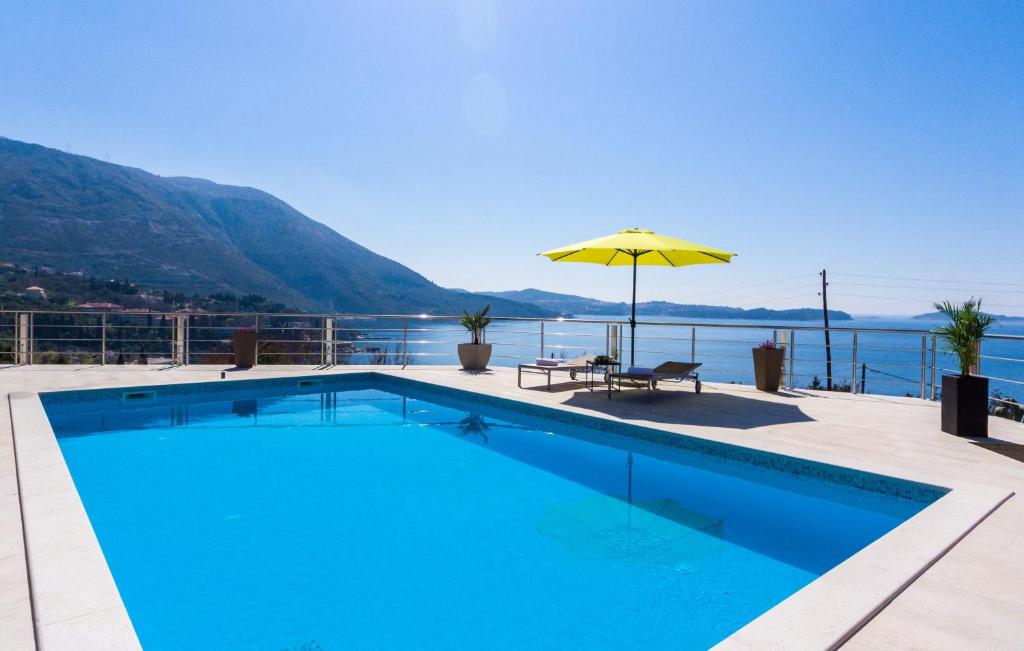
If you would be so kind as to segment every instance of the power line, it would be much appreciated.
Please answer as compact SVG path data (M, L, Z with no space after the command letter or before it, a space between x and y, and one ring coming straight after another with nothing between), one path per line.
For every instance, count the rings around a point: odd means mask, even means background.
M781 301L797 298L806 298L809 300L817 299L815 295L805 291L795 293L774 298L763 301L756 302L752 307L760 307L775 304ZM749 307L745 307L742 309L750 309Z
M867 370L873 373L889 377L910 383L917 384L918 380L911 379L894 374L883 371L867 366Z
M805 286L789 287L746 295L738 297L727 297L723 300L733 301L734 302L752 298L757 298L783 292L788 292L800 290L809 290L817 287L817 285L807 285Z
M887 300L901 301L905 302L910 301L925 302L933 305L934 300L903 297L882 296L857 294L837 293L832 294L838 296ZM987 303L988 306L1009 308L1024 309L1024 305L1014 304L1009 304Z
M882 296L858 294L851 294L834 292L833 295L838 296L862 298L866 298L886 300L911 301L932 303L935 301L928 299L921 299L902 297Z
M832 272L834 276L844 276L890 280L900 280L918 282L946 283L980 285L990 285L1020 287L1024 287L1024 283L1019 283L995 281L982 281L958 279L954 280L938 279L914 277L905 277L865 274L843 273Z
M711 295L734 292L759 287L776 284L815 275L814 273L804 273L799 275L768 281L741 286L728 289L716 290L693 295L685 296L678 300L687 300Z
M1008 289L988 289L953 287L917 286L894 285L870 283L854 283L843 281L834 284L845 286L851 286L898 289L937 291L935 290L948 291L954 291L975 292L981 294L986 292L995 293L1018 294L1024 295L1024 290Z

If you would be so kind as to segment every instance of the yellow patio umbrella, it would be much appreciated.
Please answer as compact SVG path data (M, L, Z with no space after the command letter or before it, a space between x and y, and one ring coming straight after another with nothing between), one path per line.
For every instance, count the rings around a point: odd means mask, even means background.
M615 234L539 253L555 262L582 262L614 266L632 265L633 269L631 328L631 365L635 363L636 289L637 265L648 265L677 267L698 264L729 263L736 254L711 247L657 234L648 230L630 228Z

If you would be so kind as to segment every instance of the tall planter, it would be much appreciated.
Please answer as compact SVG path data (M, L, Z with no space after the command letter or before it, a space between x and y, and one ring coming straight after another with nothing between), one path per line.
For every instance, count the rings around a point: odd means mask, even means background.
M980 437L988 437L989 378L970 375L942 375L941 427L943 431L957 436Z
M235 331L232 336L232 344L235 366L241 368L250 368L256 364L257 338L256 331Z
M492 350L492 344L480 343L476 344L472 343L464 343L458 345L458 354L463 369L472 371L481 370L485 370L491 356Z
M782 366L785 356L785 347L778 348L756 348L752 349L754 365L755 382L758 390L773 392L778 391L780 385L782 373Z

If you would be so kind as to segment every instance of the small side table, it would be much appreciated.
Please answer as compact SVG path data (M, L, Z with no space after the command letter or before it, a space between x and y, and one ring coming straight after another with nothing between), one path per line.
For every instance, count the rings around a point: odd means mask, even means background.
M603 362L596 362L592 360L588 360L586 363L587 367L586 373L588 378L588 389L592 392L594 389L595 379L596 373L598 368L603 368L606 379L606 383L609 370L616 370L621 367L621 362L614 360L610 360Z

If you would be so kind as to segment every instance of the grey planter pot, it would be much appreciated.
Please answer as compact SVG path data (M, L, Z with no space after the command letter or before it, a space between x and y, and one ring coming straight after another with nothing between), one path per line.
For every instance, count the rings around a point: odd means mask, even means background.
M476 344L466 343L458 345L458 353L460 361L464 370L485 370L492 353L492 344Z
M756 348L752 349L756 386L758 390L772 392L778 391L780 385L782 372L782 365L785 358L785 347L773 349L766 349Z

